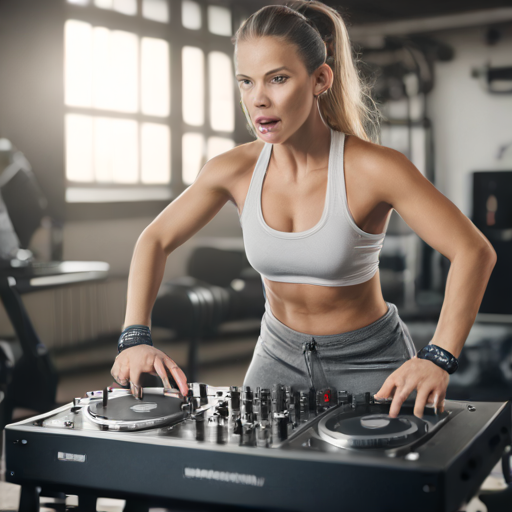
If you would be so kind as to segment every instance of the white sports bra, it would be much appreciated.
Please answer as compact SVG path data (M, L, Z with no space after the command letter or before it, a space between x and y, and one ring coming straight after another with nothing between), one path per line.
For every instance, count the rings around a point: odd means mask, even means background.
M261 194L264 179L273 147L272 143L265 143L255 166L242 213L239 217L247 258L252 267L269 280L282 282L299 283L327 286L344 286L358 284L369 280L378 270L380 253L386 233L372 234L362 231L355 223L348 208L344 174L343 157L345 134L331 129L331 140L329 157L327 190L323 213L318 223L310 229L300 232L284 232L276 230L267 225L262 215Z

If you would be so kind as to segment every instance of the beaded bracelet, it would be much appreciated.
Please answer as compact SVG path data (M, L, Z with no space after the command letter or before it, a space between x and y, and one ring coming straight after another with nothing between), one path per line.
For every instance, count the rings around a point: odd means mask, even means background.
M139 345L148 345L153 346L153 344L149 327L144 325L130 325L124 329L119 338L118 343L118 353L128 348Z
M417 358L429 360L446 371L450 374L453 374L458 368L459 364L458 359L454 357L451 353L440 347L436 345L430 344L421 349L417 354Z

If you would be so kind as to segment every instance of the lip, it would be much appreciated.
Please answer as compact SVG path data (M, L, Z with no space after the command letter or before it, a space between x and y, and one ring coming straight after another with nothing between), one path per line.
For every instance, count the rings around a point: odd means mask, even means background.
M274 117L260 116L255 119L255 123L259 123L269 121L278 121L281 119Z

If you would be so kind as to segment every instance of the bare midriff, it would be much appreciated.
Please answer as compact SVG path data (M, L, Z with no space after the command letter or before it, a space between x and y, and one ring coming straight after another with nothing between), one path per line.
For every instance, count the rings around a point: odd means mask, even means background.
M329 335L347 332L359 329L374 322L386 314L388 307L382 295L379 275L378 271L371 279L363 283L349 286L332 287L304 284L271 281L264 278L265 290L272 314L282 323L293 330L307 334L316 335Z

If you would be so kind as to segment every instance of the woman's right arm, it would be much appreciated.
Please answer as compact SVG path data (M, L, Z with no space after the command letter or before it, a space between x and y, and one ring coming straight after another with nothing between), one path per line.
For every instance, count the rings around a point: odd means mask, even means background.
M207 161L194 182L159 214L157 218L143 231L136 244L131 262L128 280L127 305L124 327L136 324L150 326L152 309L163 278L166 261L170 254L207 224L220 210L231 197L228 185L236 173L233 172L236 161L235 149ZM131 385L133 393L135 386L140 386L140 377L142 373L150 373L159 375L166 387L170 387L167 371L169 371L184 395L188 392L186 376L173 360L163 352L150 345L137 345L123 350L117 357L111 370L112 377L121 385Z

